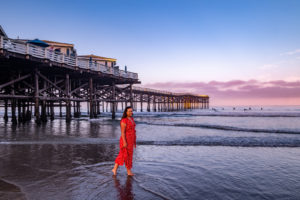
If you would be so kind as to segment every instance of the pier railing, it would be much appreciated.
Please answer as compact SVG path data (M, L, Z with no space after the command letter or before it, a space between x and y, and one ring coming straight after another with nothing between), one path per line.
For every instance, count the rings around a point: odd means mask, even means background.
M126 72L121 70L117 67L110 67L97 63L86 60L81 59L76 56L72 56L68 55L58 52L46 48L20 41L13 40L0 36L0 49L4 49L8 51L25 55L29 55L38 58L44 59L48 59L54 62L61 63L71 66L75 67L76 66L80 68L86 69L112 75L119 77L134 79L138 80L138 74L131 72Z
M162 90L158 90L149 88L138 87L134 86L132 87L134 90L141 91L149 93L162 94L172 96L186 96L188 95L202 97L209 97L206 95L197 95L190 93L174 93Z

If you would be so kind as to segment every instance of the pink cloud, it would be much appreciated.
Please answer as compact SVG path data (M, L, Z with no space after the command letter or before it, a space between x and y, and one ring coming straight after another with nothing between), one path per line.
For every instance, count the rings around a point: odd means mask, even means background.
M289 82L281 80L276 80L278 81L271 81L266 83L277 85L279 86L279 85L283 87L300 87L300 81L297 81Z
M228 87L237 86L245 84L247 82L240 80L231 80L233 81L223 82L217 82L217 85L216 82L211 81L210 83L214 83L212 84L216 86Z
M196 94L205 94L209 95L211 99L221 103L222 102L230 102L230 100L235 103L238 99L241 102L247 102L251 105L251 102L264 102L271 105L271 104L281 102L283 106L288 102L294 104L300 104L300 81L286 81L280 80L264 82L256 80L242 81L244 80L233 80L225 82L216 81L204 82L172 82L154 83L143 85L145 87L156 89L166 90L174 92L182 92L186 91L195 93Z
M257 85L245 85L243 86L238 87L240 91L241 90L246 90L246 91L259 89L261 87Z

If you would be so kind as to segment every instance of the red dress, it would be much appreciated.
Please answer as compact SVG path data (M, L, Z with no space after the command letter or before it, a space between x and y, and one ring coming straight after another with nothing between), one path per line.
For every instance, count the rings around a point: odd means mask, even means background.
M115 161L118 165L123 165L125 161L125 165L127 169L131 169L132 167L133 148L136 147L136 134L135 127L136 125L132 117L130 118L132 119L124 118L122 119L120 123L124 123L126 124L125 133L125 137L127 144L127 148L123 147L123 140L121 135L120 140L120 151Z

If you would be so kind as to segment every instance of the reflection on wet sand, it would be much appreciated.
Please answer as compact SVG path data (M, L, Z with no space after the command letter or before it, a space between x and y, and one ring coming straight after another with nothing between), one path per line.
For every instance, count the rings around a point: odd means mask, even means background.
M134 197L132 191L132 185L133 177L129 176L128 175L126 181L125 185L122 186L120 183L120 180L116 177L118 176L113 176L115 185L115 189L116 188L118 192L118 196L120 200L131 200L135 199L132 197Z
M0 140L12 141L45 140L45 139L50 140L57 138L62 139L75 138L118 138L120 134L119 125L119 121L107 121L111 124L107 124L106 122L100 123L97 121L91 121L82 119L80 120L74 120L69 123L65 123L65 121L57 119L46 124L37 125L34 123L28 123L24 124L16 125L9 123L4 123L2 119L0 119L0 130L1 128L0 136Z
M48 199L44 196L51 197L57 197L57 199L76 199L78 188L85 187L90 187L90 185L94 185L92 177L102 179L104 183L106 179L105 171L109 171L107 166L108 164L110 169L110 160L115 157L116 149L116 145L78 144L80 145L64 144L35 144L31 145L1 145L0 150L1 154L0 159L0 177L13 183L18 183L18 184L29 199ZM99 165L99 163L108 163L105 165ZM15 192L16 195L20 192ZM91 176L90 179L86 177Z
M13 184L12 184L0 179L0 199L5 199L10 200L8 199L21 200L26 200L25 196L22 192L19 187Z

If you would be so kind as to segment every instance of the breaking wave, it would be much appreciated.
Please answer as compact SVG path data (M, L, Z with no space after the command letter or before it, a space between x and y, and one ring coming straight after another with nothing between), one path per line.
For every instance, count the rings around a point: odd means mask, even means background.
M216 129L228 131L232 131L251 132L272 133L293 134L300 134L300 130L279 129L263 129L251 128L247 128L228 126L218 125L200 124L196 124L178 123L155 123L143 122L139 122L137 123L149 125L163 126L167 126L186 127L203 128L212 129Z
M300 147L300 138L293 138L285 137L287 138L269 137L235 137L213 136L204 136L200 137L190 138L185 138L178 140L163 141L143 140L137 140L137 145L144 145L167 146L222 146L245 147ZM38 140L36 141L0 141L0 145L85 145L89 144L98 145L119 145L119 140L115 139L88 138L81 138L81 140L74 140L70 139L49 141Z

